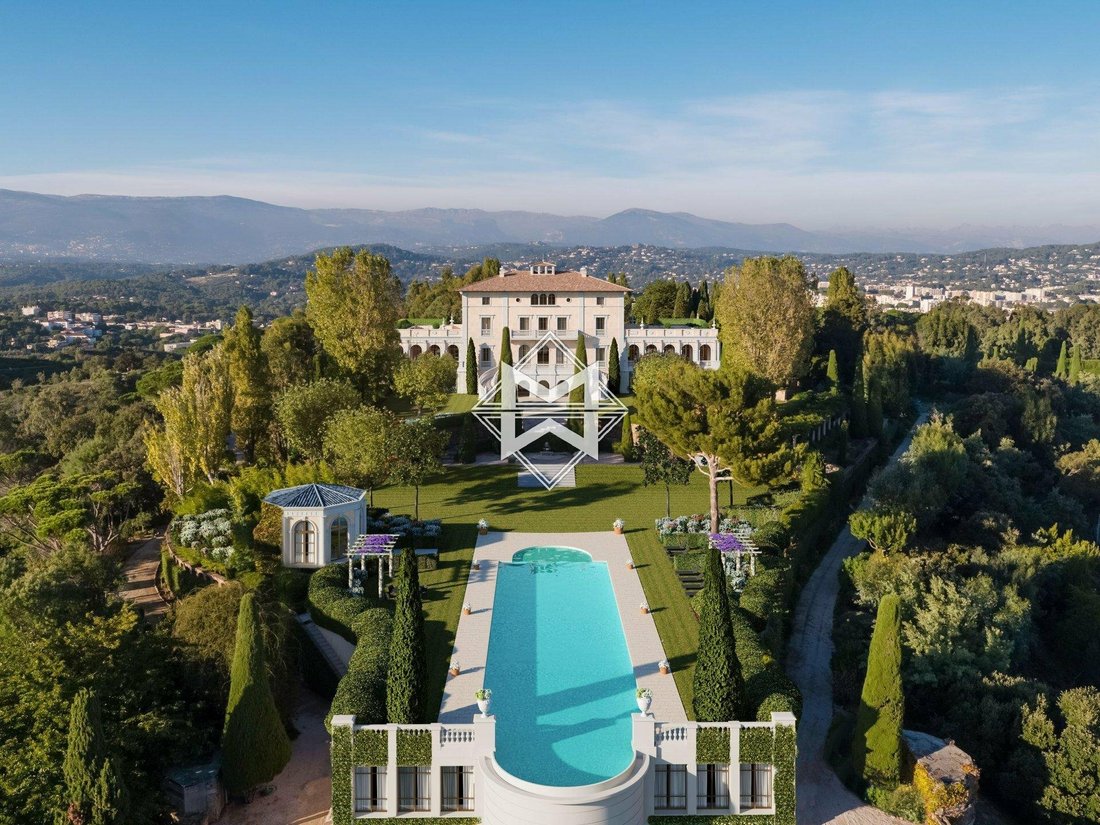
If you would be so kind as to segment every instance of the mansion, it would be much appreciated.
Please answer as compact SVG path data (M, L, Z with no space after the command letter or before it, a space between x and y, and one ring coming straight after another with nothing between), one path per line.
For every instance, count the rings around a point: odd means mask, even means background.
M572 351L580 332L585 338L588 364L599 364L605 376L613 339L618 343L621 381L620 392L628 391L634 365L643 355L657 352L674 353L709 370L717 368L721 357L717 329L692 326L668 327L626 323L625 300L630 289L589 275L585 267L578 271L558 271L554 263L538 262L523 270L501 270L500 275L461 288L462 322L447 321L439 326L413 326L400 330L402 351L411 358L427 353L438 355L447 352L458 361L457 388L465 389L467 342L472 340L478 361L479 393L484 394L494 382L499 363L502 329L508 327L516 364L529 354L531 347L551 331ZM569 378L575 369L560 348L544 346L538 351L533 369L524 370L549 387Z

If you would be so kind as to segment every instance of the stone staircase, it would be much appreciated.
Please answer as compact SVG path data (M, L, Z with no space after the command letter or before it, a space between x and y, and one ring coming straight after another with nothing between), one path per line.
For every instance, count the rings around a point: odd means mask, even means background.
M325 660L336 676L342 678L347 672L347 667L343 660L338 656L320 629L313 621L308 613L297 614L296 618L306 634Z
M543 489L543 484L535 475L526 469L521 467L517 476L518 488L528 488ZM564 462L560 464L540 463L536 464L540 471L548 478L553 478L567 466ZM576 487L575 467L570 467L554 487Z

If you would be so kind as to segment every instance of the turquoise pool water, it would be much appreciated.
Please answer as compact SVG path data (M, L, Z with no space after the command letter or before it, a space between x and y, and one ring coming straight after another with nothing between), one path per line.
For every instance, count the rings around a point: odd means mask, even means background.
M606 563L594 561L583 551L543 546L518 552L511 563L499 565L484 686L493 690L492 711L496 717L496 759L505 770L522 779L544 785L573 786L605 781L626 769L633 758L631 743L631 713L636 710L633 671Z

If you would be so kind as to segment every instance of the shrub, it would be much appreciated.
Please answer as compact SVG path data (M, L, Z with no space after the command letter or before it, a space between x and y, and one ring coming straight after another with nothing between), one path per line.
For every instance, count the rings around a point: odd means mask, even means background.
M789 573L790 565L786 559L769 556L759 556L756 561L756 575L748 577L738 600L739 607L753 618L755 626L762 630L774 615L779 621L783 620L786 578Z
M194 486L179 502L175 508L176 515L196 515L215 510L228 510L232 502L228 491L222 483L213 485L198 481Z
M262 630L254 594L246 593L241 599L222 746L222 774L227 790L232 793L243 793L275 777L289 760L292 750L269 687Z
M697 720L713 722L736 719L744 703L744 688L740 666L736 653L735 639L730 623L730 609L724 570L717 549L711 548L706 555L704 594L700 609L698 657L694 675L694 709Z
M735 608L730 611L731 622L736 640L736 649L744 681L745 698L748 714L758 721L770 721L772 712L789 712L799 716L801 712L801 697L796 686L790 680L774 658L762 644L760 639L753 629L746 614L742 610Z
M918 789L912 785L904 784L888 790L872 787L868 789L868 801L877 808L902 819L919 824L926 822L924 802Z
M900 780L902 761L902 743L901 738L905 704L901 676L900 601L896 595L890 594L881 598L868 654L868 666L856 719L852 750L854 772L868 785L889 789L895 788Z
M402 555L398 574L392 639L389 652L389 665L386 687L387 719L390 723L410 724L424 721L421 703L427 679L423 615L416 557L406 550Z
M353 634L358 635L359 640L349 662L347 674L341 679L335 693L330 711L326 719L326 726L330 727L331 719L333 715L350 714L355 715L359 724L380 724L386 722L386 681L392 625L390 614L386 607L367 607L355 617Z
M357 640L353 627L357 617L371 606L371 602L364 596L355 596L348 593L346 569L337 565L331 565L318 570L311 575L308 587L308 606L311 617L315 623L340 635L354 644Z

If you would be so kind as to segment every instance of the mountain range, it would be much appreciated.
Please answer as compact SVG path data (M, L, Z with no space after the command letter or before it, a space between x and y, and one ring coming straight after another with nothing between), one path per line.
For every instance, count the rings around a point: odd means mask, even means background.
M839 253L864 252L910 252L949 253L992 247L1018 248L1053 243L1083 243L1100 239L1100 227L1081 226L1015 227L960 226L949 230L882 230L808 231L789 224L747 224L709 219L690 214L629 209L604 218L558 215L535 212L429 208L401 211L361 209L301 209L230 196L194 197L137 197L102 195L63 196L0 190L0 258L11 260L74 259L155 264L237 264L299 254L316 248L347 244L394 244L411 250L499 243L544 243L563 246L616 246L644 244L683 249L718 247L775 252Z

